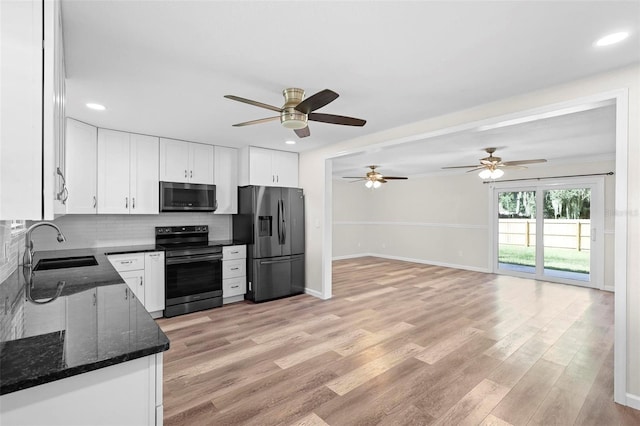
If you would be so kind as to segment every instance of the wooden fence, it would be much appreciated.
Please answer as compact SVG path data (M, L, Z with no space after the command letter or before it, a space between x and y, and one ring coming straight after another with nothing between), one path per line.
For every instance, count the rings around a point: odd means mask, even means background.
M544 246L555 248L567 248L582 251L590 249L591 231L590 220L546 219L545 224ZM535 219L499 219L499 244L516 245L530 247L535 247L536 243L536 223Z

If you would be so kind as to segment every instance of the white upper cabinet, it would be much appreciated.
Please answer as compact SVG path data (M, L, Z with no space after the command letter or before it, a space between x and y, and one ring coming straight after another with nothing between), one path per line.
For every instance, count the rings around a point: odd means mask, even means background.
M97 128L93 126L71 119L66 119L66 144L65 173L67 194L66 195L66 214L95 214L97 210L97 174L96 170L97 162Z
M168 182L180 182L206 184L214 184L214 146L171 139L160 138L160 180Z
M130 187L129 192L131 200L129 213L134 214L159 214L159 140L157 137L135 134L130 134Z
M296 153L253 147L247 147L242 149L240 163L240 185L254 185L288 187L298 187L298 154Z
M237 214L237 197L238 175L237 169L238 161L238 150L234 148L215 146L215 162L214 173L215 177L217 208L214 214Z
M159 181L158 176L158 138L149 136L131 134L112 130L98 129L98 214L158 214L158 202Z
M129 184L130 180L129 171L129 133L103 129L98 129L98 213L103 214L107 213L112 214L117 213L124 214L128 214L130 201L129 196Z
M55 154L56 146L63 134L60 130L63 126L64 84L59 84L64 78L64 61L60 60L61 36L59 1L26 0L22 1L0 1L0 61L2 68L0 75L0 120L2 127L0 150L0 220L25 219L52 219L54 214L54 198L56 193Z

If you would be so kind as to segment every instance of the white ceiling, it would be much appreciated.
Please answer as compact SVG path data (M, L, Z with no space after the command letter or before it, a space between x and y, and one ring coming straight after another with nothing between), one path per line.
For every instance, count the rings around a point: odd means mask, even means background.
M215 144L240 147L248 144L279 149L302 151L385 130L390 128L640 62L640 2L601 1L501 1L347 2L317 1L92 1L62 0L67 70L68 115L102 127ZM287 87L302 87L310 95L327 87L341 94L339 98L319 111L367 119L368 123L362 128L311 122L311 136L302 140L276 122L237 128L231 124L275 115L272 111L224 99L223 95L232 94L279 106L282 102L281 90ZM484 156L480 149L490 145L510 147L497 153L507 161L531 154L512 148L506 135L486 133L487 142L469 134L455 141L457 154L440 160L438 167L453 163L472 164ZM598 37L622 29L631 31L631 37L619 45L597 50L592 44ZM425 162L445 153L446 141L432 144ZM548 150L557 148L549 135L534 157L549 156ZM86 102L105 103L108 111L96 112L83 107ZM298 139L297 146L284 145L285 139ZM592 112L610 119L610 111ZM410 173L407 165L396 173Z

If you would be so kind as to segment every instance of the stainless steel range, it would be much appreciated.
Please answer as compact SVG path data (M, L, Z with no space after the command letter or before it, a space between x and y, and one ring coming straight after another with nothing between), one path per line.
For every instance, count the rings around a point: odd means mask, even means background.
M165 289L166 299L164 316L169 317L211 308L222 306L222 247L208 242L208 225L197 226L155 227L156 244L165 250Z

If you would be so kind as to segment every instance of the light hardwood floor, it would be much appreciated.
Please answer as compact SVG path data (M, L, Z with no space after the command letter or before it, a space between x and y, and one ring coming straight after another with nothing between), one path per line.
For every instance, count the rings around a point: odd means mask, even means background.
M305 295L260 304L238 303L215 309L158 321L171 340L171 347L164 357L164 401L166 425L352 425L479 425L572 425L640 425L640 412L613 403L613 297L612 293L543 282L369 257L334 262L334 298L324 301Z

